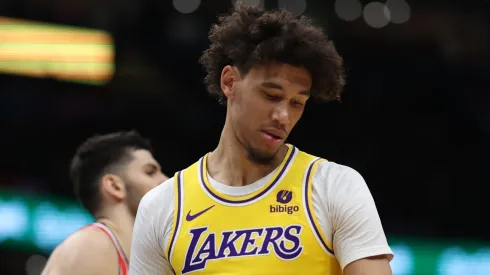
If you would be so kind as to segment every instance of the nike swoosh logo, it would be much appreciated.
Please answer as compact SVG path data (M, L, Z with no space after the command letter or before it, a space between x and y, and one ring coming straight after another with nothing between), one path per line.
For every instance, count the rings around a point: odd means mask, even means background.
M188 221L191 221L195 219L209 210L215 206L216 205L213 205L193 215L191 215L191 211L189 211L186 217L187 222Z

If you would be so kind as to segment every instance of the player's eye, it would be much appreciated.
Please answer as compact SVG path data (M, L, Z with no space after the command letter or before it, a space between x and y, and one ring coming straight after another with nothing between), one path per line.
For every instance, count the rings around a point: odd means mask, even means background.
M276 95L265 92L264 91L265 96L268 100L275 101L280 101L282 99L281 96Z
M293 100L292 105L297 108L302 108L305 104L302 102L298 101L294 101Z
M150 168L147 168L145 171L145 173L149 176L153 176L157 171L158 170L154 167Z

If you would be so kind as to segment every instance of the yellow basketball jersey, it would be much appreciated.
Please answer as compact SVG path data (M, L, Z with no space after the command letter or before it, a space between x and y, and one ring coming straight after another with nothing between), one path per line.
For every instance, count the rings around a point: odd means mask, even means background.
M293 146L288 145L289 149L287 155L268 183L254 193L239 197L234 197L219 193L210 184L207 178L206 156L188 168L175 174L175 208L172 234L167 247L166 255L176 274L245 274L249 275L268 274L281 274L336 275L342 273L331 246L320 229L312 207L312 177L319 162L323 160L300 151Z

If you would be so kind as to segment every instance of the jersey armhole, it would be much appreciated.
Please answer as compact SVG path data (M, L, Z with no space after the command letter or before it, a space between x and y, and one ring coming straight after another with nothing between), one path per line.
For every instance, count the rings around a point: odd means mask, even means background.
M174 180L174 212L172 224L172 228L170 236L165 253L165 256L169 263L171 263L171 258L173 249L180 227L181 222L182 194L182 183L183 171L175 173Z
M318 166L321 163L328 160L317 158L308 165L306 172L304 184L305 202L305 206L307 210L307 217L312 228L313 232L320 244L324 249L328 253L334 256L333 246L330 243L326 237L321 227L313 207L312 195L312 191L313 179Z

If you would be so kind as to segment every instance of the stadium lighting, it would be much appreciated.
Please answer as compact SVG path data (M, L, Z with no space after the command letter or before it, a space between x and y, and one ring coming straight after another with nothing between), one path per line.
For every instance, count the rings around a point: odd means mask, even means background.
M361 17L362 15L362 5L359 0L336 0L334 4L334 8L336 13L338 17L346 21L353 21Z
M390 13L389 9L383 3L379 2L371 2L364 7L363 16L366 23L370 26L374 28L382 28L386 26L390 21L391 16Z
M201 3L201 0L173 0L173 5L176 10L183 14L189 14L196 11L199 7Z
M390 22L397 24L401 24L406 22L410 19L411 11L410 7L406 1L402 0L387 0L385 4L388 9L389 9L391 17Z

